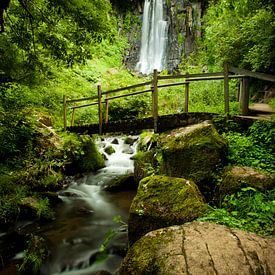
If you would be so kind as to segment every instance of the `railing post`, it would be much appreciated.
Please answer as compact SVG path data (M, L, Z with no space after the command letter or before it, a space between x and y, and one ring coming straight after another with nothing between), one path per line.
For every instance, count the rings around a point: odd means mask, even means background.
M99 85L97 86L98 90L98 109L99 125L99 133L101 136L102 132L102 94L101 85Z
M63 117L64 127L64 131L66 131L67 125L67 98L65 94L63 97Z
M74 126L75 114L75 110L77 109L73 108L72 115L71 127L72 126Z
M154 123L154 132L157 133L158 129L158 73L156 69L154 71L152 85L152 108Z
M248 79L249 78L245 77L243 79L242 77L241 94L240 103L241 111L241 115L248 115L249 111L249 84Z
M105 102L106 106L104 107L106 108L105 111L105 122L107 125L108 121L109 107L108 92L106 95Z
M184 112L187 113L188 113L189 98L189 82L186 82L185 87L185 99Z
M228 63L224 62L224 92L225 108L225 113L228 114L229 114L229 76L228 78L229 74L229 70Z

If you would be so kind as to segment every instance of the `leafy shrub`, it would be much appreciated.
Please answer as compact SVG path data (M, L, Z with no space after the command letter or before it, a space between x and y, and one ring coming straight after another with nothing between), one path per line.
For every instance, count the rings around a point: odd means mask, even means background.
M228 159L230 164L235 165L244 166L248 166L262 169L269 172L275 172L275 158L274 154L270 148L264 147L255 143L253 139L240 134L241 133L235 133L231 132L223 136L228 140L229 144L229 152Z
M250 127L248 132L250 137L253 139L254 144L257 144L262 146L267 147L274 151L275 151L275 147L274 143L275 139L275 123L271 121L255 121L251 127Z
M237 228L253 232L263 235L270 235L274 234L275 210L275 189L263 193L256 191L256 189L249 187L243 189L236 194L231 195L227 195L223 201L222 208L214 208L210 207L208 213L203 217L198 220L203 221L208 221L225 225L231 227Z
M26 249L24 252L24 258L23 262L19 267L19 274L39 274L39 271L43 263L47 257L48 255L47 251L47 247L45 239L39 236L35 235L31 235Z

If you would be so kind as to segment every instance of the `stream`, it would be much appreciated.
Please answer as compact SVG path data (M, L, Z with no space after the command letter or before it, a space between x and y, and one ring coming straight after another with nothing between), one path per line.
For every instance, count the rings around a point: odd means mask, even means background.
M69 187L65 190L60 191L59 196L63 201L57 205L56 214L56 220L41 226L39 232L49 243L50 257L43 265L41 269L41 275L59 274L66 275L94 274L99 271L106 271L114 274L118 268L127 250L127 222L130 205L136 191L127 191L113 192L103 191L104 187L108 186L112 181L120 176L133 173L133 160L130 158L135 154L138 141L126 145L121 137L109 137L97 142L99 147L100 151L106 155L106 167L94 173L87 174L78 179L72 179ZM109 144L115 149L115 153L108 155L103 151Z

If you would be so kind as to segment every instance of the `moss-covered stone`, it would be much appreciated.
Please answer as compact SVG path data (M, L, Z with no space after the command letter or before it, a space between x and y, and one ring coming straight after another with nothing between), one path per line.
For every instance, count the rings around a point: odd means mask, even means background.
M152 150L153 151L139 152L133 157L134 161L134 175L135 181L139 182L142 179L153 174L154 174L155 170L157 166L157 161L154 156L154 151Z
M160 148L162 155L162 172L170 176L181 177L194 180L199 186L203 183L210 181L215 172L224 165L227 153L227 143L217 132L213 125L206 121L205 122L187 127L173 130L160 137Z
M273 238L264 238L251 233L236 229L231 229L221 225L214 224L203 222L192 222L182 225L173 226L156 230L148 233L140 239L132 246L129 249L126 256L123 261L117 274L122 275L156 274L165 275L206 274L273 274L275 271L275 242Z
M151 176L143 179L139 184L137 194L133 201L130 209L129 224L129 243L131 244L148 232L160 228L176 224L182 224L195 219L201 215L206 209L206 205L200 192L195 184L191 181L180 178L176 178L164 176Z
M104 149L104 152L108 154L109 155L113 154L114 152L115 154L115 148L114 150L113 146L110 145L108 146Z
M254 169L250 167L241 167L235 166L226 168L223 175L223 179L219 187L219 198L222 199L226 195L235 193L239 191L244 187L252 187L260 191L263 191L271 189L275 187L275 178L274 174L272 174L265 172L261 172Z
M125 174L127 175L122 175L117 177L111 181L112 182L107 184L109 185L103 186L102 190L113 192L118 192L126 190L136 190L137 188L137 183L134 179L134 175L132 174Z

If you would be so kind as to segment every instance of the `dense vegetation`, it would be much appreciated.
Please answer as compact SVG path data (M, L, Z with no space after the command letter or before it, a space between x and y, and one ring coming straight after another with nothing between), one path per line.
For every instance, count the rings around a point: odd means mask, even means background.
M95 0L56 0L54 6L50 0L6 0L0 2L0 22L1 26L0 39L0 225L11 225L23 215L22 207L32 208L34 218L53 218L47 191L60 189L64 182L64 174L95 170L103 165L103 160L97 151L93 139L87 136L79 137L61 132L62 128L62 98L64 94L72 98L96 95L96 84L101 83L107 89L141 82L141 78L127 71L123 63L123 54L128 45L126 32L131 30L131 13L141 1ZM184 57L179 69L191 72L200 72L202 68L211 71L220 69L223 61L248 69L270 73L274 72L275 48L275 35L274 2L270 0L238 0L202 1L207 8L203 21L203 36L197 43L197 52L188 57ZM225 135L230 145L230 164L250 166L274 173L274 147L271 146L274 139L274 132L267 124L250 128L249 133L227 131ZM274 200L274 192L260 194L254 190L246 189L243 193L225 199L222 210L215 210L213 220L221 216L226 220L229 208L232 215L225 224L231 225L237 223L239 227L262 233L270 233L270 227L259 228L262 221L249 222L255 217L254 213L259 213L275 206L269 202ZM222 81L190 84L190 111L223 112ZM145 95L141 97L115 101L110 104L110 120L135 116L150 116L148 109L151 98ZM160 94L160 115L182 110L182 88L171 88ZM76 123L88 123L97 119L97 108L82 109L76 116ZM235 114L239 111L236 96L237 81L231 81L230 86L231 114ZM245 208L248 213L248 222L244 222L239 215ZM249 210L252 204L258 205L259 209Z

